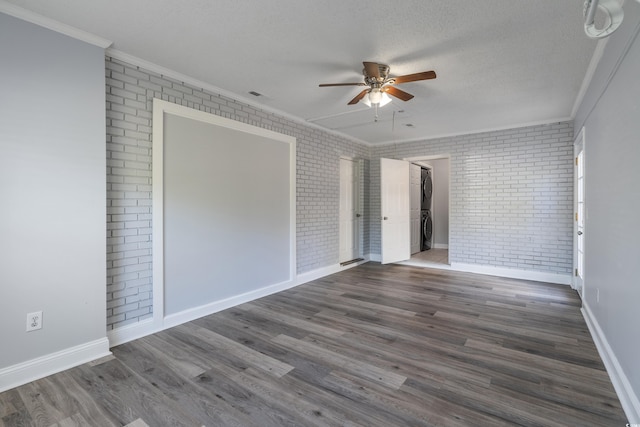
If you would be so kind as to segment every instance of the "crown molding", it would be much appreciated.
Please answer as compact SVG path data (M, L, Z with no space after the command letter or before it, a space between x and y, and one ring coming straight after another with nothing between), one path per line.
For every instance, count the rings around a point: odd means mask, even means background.
M112 45L112 41L103 38L68 25L47 17L38 14L10 3L4 0L0 0L0 12L56 32L98 47L105 49Z
M368 147L371 147L370 143L340 132L326 128L298 117L277 109L257 102L221 88L181 73L159 65L113 48L106 49L106 55L110 57L144 69L148 71L154 72L173 79L217 94L268 113L274 114L301 125L328 133Z
M426 137L420 138L401 140L376 144L372 144L373 147L381 147L398 144L428 141L443 138L472 135L513 129L517 129L541 125L546 125L556 123L570 122L574 119L571 117L560 117L546 120L511 124L503 126L499 126L486 128L474 129L467 131L452 133L447 133L432 135Z
M574 103L571 113L571 118L575 119L578 110L592 81L596 70L601 60L607 43L609 38L599 39L596 45L594 52L587 69L581 86Z

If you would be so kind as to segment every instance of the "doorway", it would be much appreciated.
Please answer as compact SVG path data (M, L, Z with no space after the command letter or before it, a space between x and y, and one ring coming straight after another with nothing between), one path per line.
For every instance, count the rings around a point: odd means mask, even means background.
M415 165L420 167L422 172L421 189L421 214L420 229L418 233L418 238L429 239L421 245L420 250L414 247L409 262L416 264L428 266L449 267L449 210L450 164L448 156L431 156L427 158L408 159Z
M359 161L349 158L342 157L340 160L340 185L339 218L339 264L346 265L361 260L361 223L362 218L359 201L360 197L359 187L360 179L360 166Z
M382 244L381 253L382 262L385 263L386 254L391 251L400 252L404 255L400 258L392 258L392 262L411 265L450 269L449 258L450 167L450 156L446 154L439 155L414 157L390 161L394 163L406 163L406 171L394 178L394 174L386 173L384 162L389 163L390 159L381 159L381 170ZM400 240L397 232L390 236L385 232L392 217L385 209L385 198L398 198L400 186L407 191L407 197L400 198L403 203L407 203L407 237ZM424 204L424 194L427 190L432 192L428 206ZM390 195L385 196L385 189L395 189ZM402 184L388 181L395 179L408 182ZM429 185L425 185L424 177L429 177Z

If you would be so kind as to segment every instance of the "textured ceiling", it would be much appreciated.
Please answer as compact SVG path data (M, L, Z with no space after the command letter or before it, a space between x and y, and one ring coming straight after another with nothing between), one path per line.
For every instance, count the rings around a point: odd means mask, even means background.
M369 1L299 0L135 0L9 0L13 4L112 41L114 49L186 75L269 107L372 144L412 140L569 119L596 45L583 33L582 0L436 0ZM362 61L382 62L391 65L391 76L430 70L437 71L438 79L404 84L399 87L416 96L408 102L397 100L379 110L379 121L374 121L374 111L360 103L350 107L346 103L362 89L358 87L319 88L318 83L357 82L362 80ZM263 97L253 98L249 91L261 93Z

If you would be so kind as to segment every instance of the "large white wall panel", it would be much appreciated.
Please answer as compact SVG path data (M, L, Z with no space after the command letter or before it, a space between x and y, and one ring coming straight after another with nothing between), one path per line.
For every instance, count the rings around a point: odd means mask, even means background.
M294 227L292 189L294 177L291 167L296 164L291 146L293 138L284 141L166 113L164 119L164 254L165 314L169 315L208 303L235 296L267 286L292 281L295 262L293 240Z

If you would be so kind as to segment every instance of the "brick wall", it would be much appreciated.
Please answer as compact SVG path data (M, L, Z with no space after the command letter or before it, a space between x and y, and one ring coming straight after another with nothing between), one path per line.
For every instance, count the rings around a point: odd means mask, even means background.
M380 212L380 180L379 157L401 159L410 157L451 154L451 195L449 259L453 262L563 274L570 273L572 268L573 158L573 134L571 122L560 123L415 142L373 147L371 159L371 211L373 215L371 223L371 253L380 254L380 222L375 220Z
M296 137L297 141L297 274L336 264L338 260L339 159L341 155L364 159L362 166L361 200L364 220L363 253L380 254L380 231L378 218L380 210L379 157L400 158L441 154L451 154L451 196L450 261L455 262L564 274L571 271L572 237L572 128L570 122L409 143L387 145L371 148L184 83L112 58L106 59L107 122L107 263L107 325L112 329L152 316L151 163L152 98L158 98Z
M107 169L107 325L111 330L152 316L151 170L152 99L157 98L292 136L297 137L297 274L336 264L338 260L339 159L341 155L364 159L364 174L368 174L369 148L351 141L255 108L226 97L174 80L116 59L106 57ZM369 206L368 183L363 183L361 200L365 207ZM368 253L369 244L368 227L364 234L364 252ZM368 223L368 209L364 209L364 224Z

